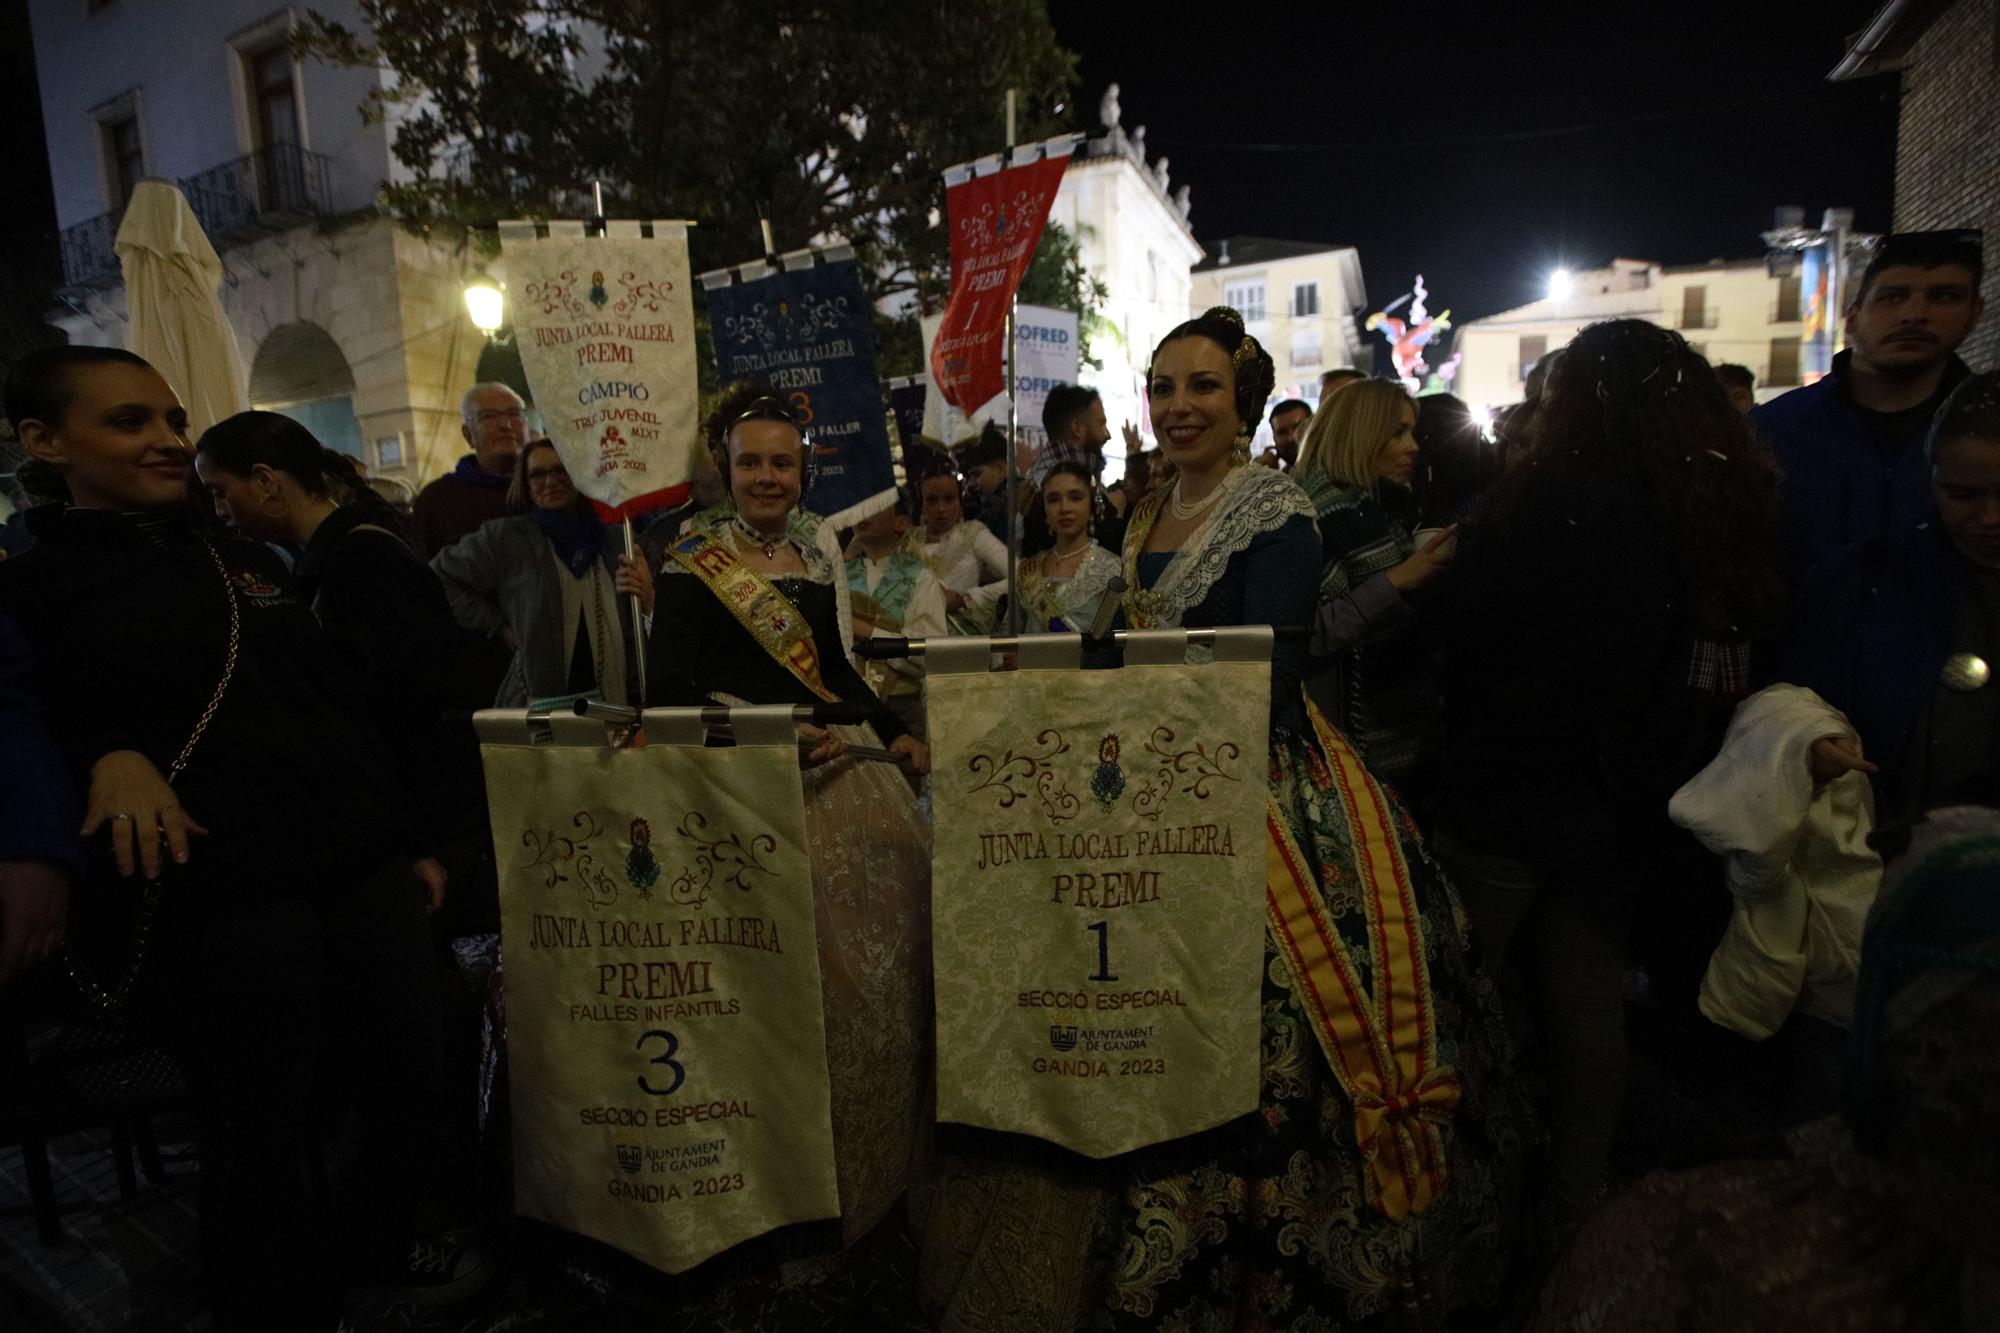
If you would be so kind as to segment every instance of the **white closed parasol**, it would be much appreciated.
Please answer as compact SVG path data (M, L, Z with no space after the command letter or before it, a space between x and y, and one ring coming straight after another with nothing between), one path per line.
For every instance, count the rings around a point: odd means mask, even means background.
M147 180L136 185L115 241L127 293L129 320L128 349L149 361L178 393L188 413L190 438L196 438L212 424L248 408L247 377L237 342L217 295L225 270L182 191L165 181Z

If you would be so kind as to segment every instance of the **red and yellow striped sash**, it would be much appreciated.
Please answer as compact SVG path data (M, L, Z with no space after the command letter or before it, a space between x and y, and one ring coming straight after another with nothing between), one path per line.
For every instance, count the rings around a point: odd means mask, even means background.
M1421 923L1391 804L1346 740L1307 703L1311 721L1325 754L1351 833L1359 894L1367 917L1371 993L1327 912L1316 866L1307 863L1273 798L1268 809L1267 901L1270 927L1331 1066L1353 1105L1357 1141L1366 1163L1369 1203L1393 1220L1424 1212L1444 1190L1448 1174L1441 1127L1451 1119L1462 1094L1454 1071L1438 1064L1430 975Z

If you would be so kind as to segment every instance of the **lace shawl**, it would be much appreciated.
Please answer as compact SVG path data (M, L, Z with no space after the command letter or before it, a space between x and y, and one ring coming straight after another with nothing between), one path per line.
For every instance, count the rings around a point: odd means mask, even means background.
M1024 605L1045 628L1059 618L1080 630L1088 630L1088 623L1078 624L1075 615L1080 609L1093 608L1106 591L1112 578L1121 572L1120 559L1106 548L1092 542L1075 574L1062 579L1051 579L1042 573L1043 559L1023 563L1020 570L1021 595Z
M1138 628L1179 627L1186 613L1203 601L1232 558L1246 549L1257 535L1278 528L1295 516L1315 517L1314 505L1292 479L1272 468L1245 465L1234 468L1222 482L1224 493L1207 518L1174 553L1166 569L1150 589L1142 589L1137 566L1145 539L1170 491L1150 495L1135 511L1125 545L1126 610L1129 623Z

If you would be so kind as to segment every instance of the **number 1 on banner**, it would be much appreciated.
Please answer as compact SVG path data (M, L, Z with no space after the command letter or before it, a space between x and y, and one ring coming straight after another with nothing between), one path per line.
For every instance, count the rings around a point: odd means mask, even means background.
M1108 957L1108 922L1101 921L1087 926L1086 930L1097 933L1098 963L1098 971L1087 979L1092 981L1105 982L1118 980L1118 976L1110 971Z

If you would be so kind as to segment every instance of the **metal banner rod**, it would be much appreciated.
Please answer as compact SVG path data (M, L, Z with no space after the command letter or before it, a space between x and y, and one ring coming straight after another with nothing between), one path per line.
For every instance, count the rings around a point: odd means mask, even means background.
M882 660L923 657L926 651L927 639L921 637L902 639L877 636L859 642L855 645L857 657ZM1124 645L1134 631L1116 630L1105 636L1079 635L1085 647L1092 649ZM1274 641L1295 642L1309 639L1313 627L1299 625L1272 627ZM1190 646L1205 646L1215 644L1218 628L1194 628L1185 631ZM988 640L990 652L1018 651L1021 644L1020 636L994 636Z
M859 705L843 702L793 705L792 720L820 725L836 724L853 725L868 721L867 710ZM629 724L641 721L641 710L607 701L580 698L572 701L571 710L578 716L595 718L605 721ZM728 725L731 709L721 705L708 705L701 708L701 720L708 726Z
M1008 550L1006 627L1009 635L1018 635L1024 626L1019 585L1019 568L1022 526L1018 521L1018 494L1019 469L1018 446L1018 380L1016 338L1016 321L1018 305L1018 284L1010 300L1005 328L1006 369L1006 391L1008 402L1008 423L1006 447L1005 520L1007 530L1004 535ZM1007 153L1009 160L1016 145L1017 91L1010 88L1006 95Z
M649 636L646 631L645 616L642 599L638 594L630 594L635 652L633 675L638 687L638 696L642 707L647 698L647 682L646 661ZM623 517L623 540L624 554L636 562L641 556L636 543L633 525L629 514Z

